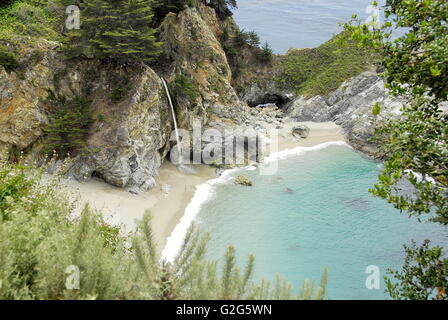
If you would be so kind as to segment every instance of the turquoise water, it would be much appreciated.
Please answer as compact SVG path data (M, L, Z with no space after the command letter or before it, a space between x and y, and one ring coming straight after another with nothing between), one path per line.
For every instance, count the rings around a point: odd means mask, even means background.
M448 243L447 233L443 228L431 223L421 223L404 215L382 200L371 196L367 191L377 179L378 164L364 158L346 146L331 146L321 150L311 151L281 160L278 173L273 176L262 176L256 171L244 171L255 182L252 188L236 186L231 183L216 185L213 197L203 205L197 219L203 229L211 232L210 253L211 258L221 258L228 245L236 245L239 263L243 264L250 252L256 255L255 279L273 279L277 273L287 278L298 289L303 279L319 280L324 266L329 269L329 296L333 299L386 299L382 280L380 290L368 290L365 285L367 265L376 265L381 269L381 280L387 268L400 268L404 257L402 245L413 239L419 241L428 238L438 243ZM284 192L289 187L293 192Z
M327 41L335 34L340 33L341 27L337 24L340 22L346 22L351 19L352 14L357 14L361 19L365 20L369 15L366 11L367 7L374 1L371 0L238 0L238 9L234 11L234 17L240 27L246 30L255 30L260 36L263 42L268 41L276 53L284 53L290 48L307 48L315 47ZM386 2L382 0L377 2L382 4Z

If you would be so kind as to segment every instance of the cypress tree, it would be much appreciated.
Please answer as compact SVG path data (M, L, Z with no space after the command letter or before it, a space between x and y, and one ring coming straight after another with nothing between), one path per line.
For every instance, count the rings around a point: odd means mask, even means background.
M86 0L82 2L81 21L81 30L77 31L71 33L70 38L72 53L100 59L114 61L121 64L148 62L153 61L160 53L161 43L156 40L156 29L151 28L153 16L153 10L154 0Z
M55 152L60 156L64 156L74 151L81 151L85 147L89 129L92 122L90 108L90 101L83 97L76 97L72 100L68 100L64 97L57 97L51 94L49 100L50 103L54 105L55 109L49 116L49 123L44 130L44 152L49 153Z

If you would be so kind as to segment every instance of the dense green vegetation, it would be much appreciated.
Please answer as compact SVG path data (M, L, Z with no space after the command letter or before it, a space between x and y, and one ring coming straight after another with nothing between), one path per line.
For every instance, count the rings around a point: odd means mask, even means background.
M317 95L326 95L337 89L342 83L350 78L370 69L375 71L375 63L379 57L374 50L363 48L359 48L354 40L341 48L339 39L342 35L338 35L329 41L316 48L308 49L291 49L282 59L280 63L280 73L277 78L279 85L285 88L295 91L295 93L309 97Z
M112 81L112 85L111 100L113 103L117 103L123 100L132 88L132 86L129 78L125 76L115 76Z
M0 46L0 65L4 67L6 71L10 72L11 71L19 67L18 59L15 53L11 51L4 47Z
M261 47L260 37L258 35L255 31L247 31L237 28L236 30L230 31L229 29L225 28L220 40L232 71L233 78L236 78L245 72L247 68L247 60L245 56L249 56L253 55L255 58L250 60L252 64L258 64L265 65L271 63L274 56L272 50L267 42Z
M273 59L273 51L268 42L264 42L266 43L260 48L262 49L256 52L256 57L259 62L264 63L270 63Z
M0 8L6 7L10 5L14 0L2 0L0 3Z
M446 0L388 0L385 8L386 16L391 20L382 26L362 24L355 16L345 27L348 38L384 55L383 65L385 69L384 76L393 95L405 95L409 102L404 106L402 116L397 119L381 119L376 132L376 139L380 147L380 154L386 160L384 168L371 192L393 204L402 211L421 217L428 216L428 220L448 226L448 113L441 110L439 103L448 100L448 4ZM448 258L440 246L431 247L428 240L421 245L413 244L405 248L407 256L402 270L393 272L395 280L387 279L388 291L394 299L448 299ZM390 40L391 33L395 28L407 28L404 35L395 40ZM406 191L399 183L404 179L409 180L415 192ZM375 114L381 116L380 106L375 106Z
M214 8L219 18L224 19L233 15L232 11L230 10L237 8L237 1L235 0L208 0L210 1L205 1L206 4L211 7Z
M80 152L86 144L86 140L88 135L89 129L92 122L90 103L86 97L76 97L73 99L68 99L64 97L57 97L50 93L49 100L49 104L53 107L49 116L49 123L44 129L44 152L52 154L54 152L58 155L63 157L75 151Z
M189 100L193 100L197 98L199 94L198 93L191 79L187 76L183 74L181 74L176 76L174 83L170 85L170 91L173 95L174 97L179 98L185 98Z
M161 52L161 43L156 40L156 29L151 28L153 16L152 8L154 5L154 0L142 0L126 1L124 0L112 2L105 0L85 0L82 4L82 28L79 30L74 30L69 33L69 41L71 54L77 56L82 55L95 58L102 60L110 60L121 64L147 62L152 62Z
M228 248L222 264L206 259L208 235L202 235L191 229L178 256L173 263L162 263L158 261L148 214L144 217L135 233L123 236L119 229L106 223L100 213L87 207L78 211L79 204L70 202L61 190L58 181L43 183L42 172L22 163L12 164L0 159L0 299L212 299L325 299L327 276L325 271L318 287L306 280L299 295L294 295L289 284L279 278L275 285L264 282L257 284L251 280L255 259L251 255L244 270L239 270L235 258L235 251L233 247ZM79 288L66 286L70 274L69 265L79 269Z
M32 41L32 39L41 37L50 40L58 40L62 39L61 35L58 28L63 24L63 17L64 9L58 0L52 1L48 0L44 1L32 0L18 0L14 1L10 1L10 5L0 9L0 40L14 41L23 41L23 36L27 37L27 41Z
M157 29L164 17L170 12L177 13L187 6L194 8L197 4L197 0L137 0L129 1L87 0L76 2L81 10L82 24L81 30L66 30L64 26L66 17L64 8L75 3L68 0L13 0L1 3L0 11L0 40L15 42L31 42L35 39L43 38L67 43L67 56L71 58L80 57L96 58L105 61L111 61L121 64L150 63L161 54L161 44L157 39ZM232 15L231 8L236 7L236 0L212 0L204 4L213 7L222 19Z

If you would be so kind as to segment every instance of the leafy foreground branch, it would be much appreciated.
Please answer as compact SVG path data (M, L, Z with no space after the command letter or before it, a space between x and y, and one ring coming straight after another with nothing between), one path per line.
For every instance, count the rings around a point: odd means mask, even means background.
M0 299L211 299L323 299L326 295L327 272L325 271L318 287L306 280L299 295L294 295L290 284L279 278L274 285L264 281L256 285L252 280L254 257L250 256L245 269L240 271L236 265L234 247L228 247L222 266L216 261L206 260L206 250L209 235L201 235L193 228L189 231L179 255L173 263L160 263L156 254L150 222L151 218L149 213L145 215L134 234L127 236L120 235L120 229L107 224L100 213L86 206L80 214L76 214L76 203L72 203L59 189L58 181L44 182L42 172L22 163L12 164L0 159ZM69 290L65 284L69 275L65 272L69 266L76 266L80 272L79 289Z
M382 115L380 103L376 103L372 112L380 118L375 131L375 138L379 148L379 154L386 162L377 182L371 190L372 194L386 200L397 208L411 216L428 217L430 221L448 227L448 111L446 107L448 96L448 3L444 0L387 0L384 9L387 20L382 26L375 22L365 24L355 16L350 22L344 25L345 33L349 41L356 41L359 45L379 52L384 58L382 62L386 84L391 94L407 98L408 102L404 105L399 118ZM445 249L438 246L431 247L428 240L421 245L405 246L406 256L402 270L393 272L394 280L386 279L389 293L394 299L427 299L448 300L448 257ZM405 33L392 41L391 34L399 28Z

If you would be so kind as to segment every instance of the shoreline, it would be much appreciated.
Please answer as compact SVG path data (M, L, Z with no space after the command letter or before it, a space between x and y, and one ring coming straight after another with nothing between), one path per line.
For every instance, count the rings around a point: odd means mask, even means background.
M99 180L93 180L86 183L82 183L72 180L65 180L65 184L71 192L75 191L80 199L80 205L88 204L92 207L101 211L106 215L106 220L115 225L121 224L126 232L131 232L147 210L151 211L152 217L152 226L158 255L162 255L169 260L173 258L188 228L199 210L201 205L211 194L212 185L224 180L229 171L240 170L244 168L225 170L223 176L217 176L215 169L206 165L194 165L195 174L181 173L170 161L165 161L160 168L160 173L157 179L157 185L151 190L138 195L134 195L120 188L109 185ZM311 147L330 142L345 142L341 127L332 122L319 123L309 122L287 122L278 132L278 149L273 152L279 155L284 151L298 147ZM309 137L299 141L291 135L292 127L299 124L307 125L310 129ZM274 126L267 126L268 138L275 128ZM268 158L273 155L271 151L264 154Z

